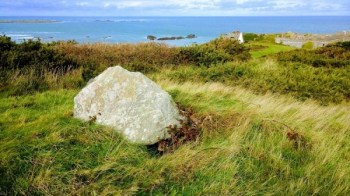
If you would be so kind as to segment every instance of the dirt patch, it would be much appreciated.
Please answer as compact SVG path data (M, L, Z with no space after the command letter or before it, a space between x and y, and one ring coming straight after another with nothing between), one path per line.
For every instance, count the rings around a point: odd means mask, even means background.
M172 126L168 127L168 131L171 136L169 139L160 141L156 144L158 153L165 154L163 153L168 153L172 152L184 144L192 141L196 141L200 138L202 131L200 127L198 125L196 121L197 121L194 117L194 113L192 109L188 108L185 108L179 105L178 106L179 110L181 114L181 115L185 117L185 119L180 122L181 124L181 128Z
M287 137L289 141L293 142L294 147L295 149L299 149L304 148L302 149L307 149L311 148L311 144L306 140L305 136L304 136L297 132L293 130L288 130L286 134Z

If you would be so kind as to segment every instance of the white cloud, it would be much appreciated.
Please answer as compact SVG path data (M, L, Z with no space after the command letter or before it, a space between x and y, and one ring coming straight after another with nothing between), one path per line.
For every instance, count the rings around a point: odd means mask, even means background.
M234 0L235 3L239 5L247 3L256 2L260 2L264 0Z
M336 4L327 2L317 2L319 3L314 3L312 7L313 7L314 10L338 10L342 9L342 6L340 4Z
M145 6L144 2L140 1L122 1L118 2L107 2L103 4L105 8L114 7L120 9L130 8L139 7L143 7Z
M208 9L217 8L221 0L169 0L161 1L153 0L135 1L131 1L123 0L125 1L121 1L114 3L115 6L119 8L138 7L148 7L146 8L153 7L165 7L169 8L174 7L174 8L193 9Z
M83 1L85 2L79 2L75 4L78 6L83 6L81 7L88 6L90 5L90 3L88 2ZM67 2L63 3L66 4L66 3Z
M272 5L272 8L277 9L283 9L294 8L306 6L308 4L303 0L282 0L284 1L280 0L274 0L269 3Z

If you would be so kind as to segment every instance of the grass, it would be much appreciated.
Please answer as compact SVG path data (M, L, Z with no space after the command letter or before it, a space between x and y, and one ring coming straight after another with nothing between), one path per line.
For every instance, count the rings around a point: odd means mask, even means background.
M170 79L184 82L188 81L219 82L229 85L234 86L238 85L258 93L262 93L270 92L290 95L300 100L315 99L321 104L326 105L332 103L337 103L346 102L350 97L350 88L349 81L350 75L349 66L335 69L331 67L313 67L305 64L297 63L290 63L280 64L275 59L267 57L263 59L254 59L246 63L238 62L232 62L220 65L214 65L208 68L204 67L198 67L182 66L175 69L167 69L160 74L154 74L163 79Z
M254 42L246 44L247 46L251 48L251 52L250 52L253 58L259 58L264 57L269 55L274 54L281 52L290 51L296 48L280 44L271 43L262 41L257 41L255 42Z
M49 91L28 96L1 98L0 103L1 176L1 192L20 194L183 194L343 194L350 192L349 161L349 105L320 106L314 102L299 102L289 97L277 96L272 94L256 95L244 89L230 87L217 83L189 83L179 84L173 81L159 80L159 84L171 93L175 100L184 106L193 108L195 112L194 117L203 129L203 135L201 140L181 147L173 153L159 157L146 147L130 144L112 130L89 123L80 122L72 117L73 105L72 100L77 91L71 90ZM297 137L288 137L294 133Z

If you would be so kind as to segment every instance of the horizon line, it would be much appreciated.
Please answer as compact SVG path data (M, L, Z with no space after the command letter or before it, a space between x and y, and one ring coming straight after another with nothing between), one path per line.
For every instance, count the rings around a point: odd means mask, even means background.
M350 17L350 15L255 15L251 16L247 15L226 15L228 16L222 15L206 15L208 16L202 15L182 15L178 16L174 15L172 16L158 15L122 15L118 16L108 15L0 15L0 17Z

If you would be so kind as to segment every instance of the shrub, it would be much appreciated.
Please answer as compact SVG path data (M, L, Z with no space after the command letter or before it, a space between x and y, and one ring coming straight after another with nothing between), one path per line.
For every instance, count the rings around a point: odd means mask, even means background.
M48 89L50 87L47 83L48 76L56 78L62 77L72 70L78 68L79 66L74 60L70 58L64 53L57 50L52 45L41 43L38 39L38 41L29 40L18 44L12 41L10 37L2 36L0 38L0 82L2 90L9 90L14 94L29 93L33 91L40 91Z
M174 47L170 47L166 44L154 43L122 44L104 44L100 43L92 44L71 44L63 42L54 46L60 51L76 61L80 65L88 65L92 63L96 64L100 70L102 70L110 66L121 65L132 71L140 71L144 72L154 71L161 67L170 66L179 63L178 54L178 49Z
M83 80L86 82L87 82L91 79L97 76L98 74L97 68L98 69L96 64L92 63L89 64L85 65L83 69L82 76Z
M309 42L311 41L307 42L304 44L302 46L303 49L307 49L310 50L314 48L314 46L313 42Z
M255 41L259 36L259 35L252 33L244 33L243 36L245 42Z
M30 40L19 44L12 42L10 38L2 37L0 40L0 47L1 49L0 54L1 58L0 67L13 70L14 69L21 69L25 68L32 69L39 69L43 68L51 70L66 70L70 68L74 68L78 67L76 63L72 59L68 58L65 54L60 52L49 46L38 41L34 41Z
M301 49L285 52L278 53L277 56L278 61L283 62L297 62L302 63L316 67L332 67L337 68L344 67L350 65L350 50L346 49L348 44L346 41L342 43L338 43L329 45L325 47L320 48L313 50L309 50Z
M326 66L315 67L299 63L288 62L280 64L271 59L267 61L260 59L244 63L240 62L232 62L209 67L182 67L167 74L163 78L181 82L190 81L196 82L200 81L205 82L220 82L234 86L238 85L250 89L259 93L263 93L270 92L290 95L301 100L312 99L316 100L320 103L326 105L330 103L338 103L345 102L350 100L350 75L349 66L335 68ZM323 63L323 61L314 63Z
M344 42L338 42L334 44L330 44L325 47L327 48L338 47L342 48L346 50L350 50L350 41L346 41Z
M16 45L15 42L10 39L12 38L2 35L4 36L0 36L0 51L5 52L3 51L8 51L10 50Z
M258 41L262 41L264 38L264 34L247 33L243 33L243 37L245 42Z
M248 48L238 42L238 41L226 38L218 38L208 43L200 45L195 45L188 47L182 47L180 51L180 55L179 59L183 62L191 63L197 65L202 65L207 67L211 65L216 64L224 63L230 61L245 61L251 58Z

